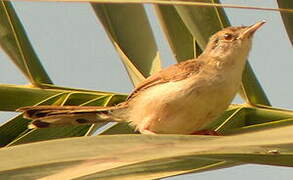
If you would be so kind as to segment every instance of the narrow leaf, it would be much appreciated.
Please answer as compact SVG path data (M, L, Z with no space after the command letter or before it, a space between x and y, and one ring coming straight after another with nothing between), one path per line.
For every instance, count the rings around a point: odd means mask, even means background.
M292 45L293 45L293 15L292 13L280 12L288 35ZM293 1L291 0L277 0L279 8L284 8L291 9L292 11L293 7Z
M248 63L247 63L243 73L242 80L242 84L240 92L241 92L242 98L246 99L246 102L254 106L261 105L265 105L269 106L270 104L270 103L264 91L256 77L250 64Z
M195 40L193 36L187 28L178 13L174 7L175 6L165 5L154 5L156 12L157 15L162 28L171 48L175 58L180 62L181 61L187 60L189 59L196 58L195 49Z
M0 109L7 111L14 111L19 108L24 106L41 105L48 105L52 104L57 105L94 105L98 106L113 105L123 101L126 96L122 95L115 95L107 92L79 91L75 89L63 88L72 90L61 90L60 88L54 89L52 85L50 89L45 89L33 88L29 86L0 85L0 97L2 100L0 103ZM9 120L0 126L0 136L2 137L0 140L0 146L11 145L36 141L67 137L88 135L89 130L93 131L99 127L104 126L104 123L95 126L94 130L91 126L79 126L59 128L54 128L34 130L28 130L27 126L30 121L22 118L22 114Z
M196 173L224 168L230 167L232 166L239 165L239 163L223 161L211 160L203 159L199 158L185 157L179 157L181 158L159 159L161 160L148 161L140 163L127 166L123 166L118 168L115 168L98 173L93 174L79 178L81 180L102 178L103 179L119 180L137 179L147 179L145 180L153 179L157 179L184 174L191 173Z
M159 70L160 70L160 60L159 55L155 41L143 6L141 5L119 4L91 4L94 10L99 19L102 23L108 35L114 46L117 50L134 84L136 85L144 78Z
M144 135L120 135L89 137L62 139L4 148L0 150L0 157L5 163L0 164L0 173L3 178L10 179L16 176L21 177L22 174L27 175L27 172L33 167L38 169L40 173L35 172L34 176L42 177L46 174L51 175L45 178L57 179L85 177L94 174L102 173L106 170L152 161L154 162L165 161L167 166L174 167L172 163L168 164L172 159L189 158L199 158L220 161L236 161L240 163L251 163L277 165L288 166L293 166L293 143L292 138L293 126L292 126L281 127L259 132L225 137L197 136L167 135L148 136ZM132 178L136 178L135 174L133 174ZM124 169L126 173L129 169ZM52 166L56 167L55 170Z
M51 84L52 82L41 64L37 56L32 47L24 29L10 1L1 0L0 3L0 45L4 51L8 54L11 59L31 83L36 86L41 86L41 83Z

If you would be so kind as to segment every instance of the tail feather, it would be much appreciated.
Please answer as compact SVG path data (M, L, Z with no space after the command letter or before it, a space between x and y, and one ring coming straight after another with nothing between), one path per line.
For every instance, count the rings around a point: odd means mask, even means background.
M118 112L124 108L109 107L85 106L30 106L24 107L17 110L24 113L24 118L31 119L33 120L29 126L29 128L44 128L63 125L71 125L90 124L102 122L123 121L119 116L115 115Z

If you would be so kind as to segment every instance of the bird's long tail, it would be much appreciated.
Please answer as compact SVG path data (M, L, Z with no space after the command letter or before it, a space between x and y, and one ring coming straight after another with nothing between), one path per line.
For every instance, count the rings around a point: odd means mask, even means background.
M44 128L56 126L69 125L91 124L101 122L109 122L113 121L120 122L124 120L120 117L115 114L119 114L119 111L123 111L123 107L119 108L115 107L110 107L88 106L30 106L26 107L23 107L17 110L24 113L24 118L31 119L33 120L29 126L29 128Z

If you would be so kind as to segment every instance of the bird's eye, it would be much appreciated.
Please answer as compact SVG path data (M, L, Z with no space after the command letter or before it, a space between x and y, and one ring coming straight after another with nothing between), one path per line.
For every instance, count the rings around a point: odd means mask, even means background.
M224 39L227 40L232 40L233 36L232 34L227 33L225 34L224 35Z

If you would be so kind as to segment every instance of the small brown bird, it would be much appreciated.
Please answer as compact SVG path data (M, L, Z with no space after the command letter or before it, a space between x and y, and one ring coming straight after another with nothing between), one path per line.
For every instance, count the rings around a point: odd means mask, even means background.
M85 107L75 106L46 106L24 107L18 110L24 112L24 117L33 120L29 128L45 128L59 125L74 124L88 124L109 121L114 121L118 122L127 121L140 132L146 134L192 134L203 130L209 124L218 118L227 108L236 94L240 87L243 70L250 50L252 45L252 39L254 32L266 22L262 21L250 26L230 27L224 29L218 32L211 37L204 52L196 59L188 60L171 66L151 76L144 81L131 93L126 101L112 107L101 107L89 106Z

